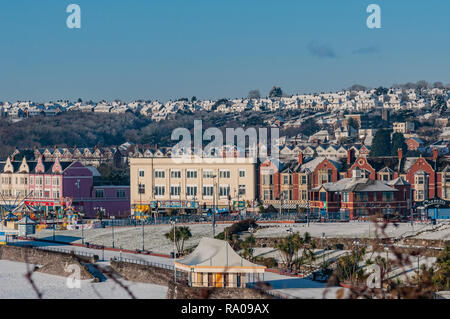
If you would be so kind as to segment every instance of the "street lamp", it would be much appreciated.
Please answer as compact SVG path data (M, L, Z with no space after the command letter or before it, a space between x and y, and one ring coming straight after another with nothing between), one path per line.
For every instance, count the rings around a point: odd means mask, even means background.
M355 260L355 264L354 269L355 269L354 273L356 274L356 272L358 268L358 255L359 239L357 238L356 237L353 243L356 248L355 251L356 251L355 256L356 257ZM355 278L356 280L356 275Z
M216 199L216 195L217 187L215 179L217 176L218 175L214 175L210 176L213 178L213 204L212 221L212 228L213 238L215 238L215 223Z
M142 220L142 249L144 252L144 221L142 218L141 222Z
M112 228L112 248L115 248L114 243L114 222L115 216L111 216L112 224L111 222Z
M323 271L324 273L325 263L325 255L326 251L324 243L326 237L325 232L323 232L321 237L322 239L322 246L324 251L323 252Z
M253 259L253 244L252 246L253 240L253 236L254 228L250 226L248 229L248 230L250 233L250 246L251 262Z
M175 264L176 254L176 238L175 225L176 221L175 219L171 219L170 222L172 224L173 228L173 235L174 245L173 249L174 249L173 255L174 261L174 281L175 283L177 279L176 272Z
M282 207L284 196L284 195L281 191L280 196L280 211L279 209L280 220L281 222L282 216Z

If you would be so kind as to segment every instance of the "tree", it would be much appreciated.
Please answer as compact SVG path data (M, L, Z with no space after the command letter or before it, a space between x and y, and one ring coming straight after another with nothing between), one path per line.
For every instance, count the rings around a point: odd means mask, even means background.
M348 125L356 130L360 129L359 128L359 124L357 120L353 118L350 118L348 121Z
M276 97L282 97L283 93L282 89L279 87L274 86L274 88L273 86L269 93L269 97L271 98Z
M196 95L195 97L194 95L191 99L191 102L193 102L197 101Z
M377 96L384 95L388 94L388 89L380 86L381 87L378 87L375 91L375 95Z
M172 242L174 242L174 237L176 242L175 243L177 251L180 253L184 251L184 245L185 241L192 237L192 235L189 227L185 226L178 226L180 227L175 227L170 230L171 231L163 235ZM174 236L174 229L175 228L175 238Z
M260 96L260 91L256 89L255 90L251 90L248 94L248 98L251 99L259 99L261 95Z
M398 149L402 149L404 155L407 151L407 146L405 142L405 139L402 133L401 133L395 132L392 137L391 150L391 155L394 156L398 154Z
M370 156L387 156L391 155L391 150L390 131L385 129L381 129L376 132L372 142Z
M347 89L350 91L365 91L368 89L364 86L359 84L355 84L353 85L349 88Z

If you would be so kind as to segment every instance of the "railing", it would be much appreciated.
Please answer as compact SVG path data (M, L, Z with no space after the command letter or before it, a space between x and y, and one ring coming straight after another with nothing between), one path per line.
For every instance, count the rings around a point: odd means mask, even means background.
M34 249L48 251L57 252L67 254L74 254L80 256L92 258L96 255L91 253L80 251L72 250L60 248L50 247L33 247Z
M169 265L155 262L151 262L141 259L134 259L123 257L118 257L116 256L111 259L118 262L124 262L154 267L174 271L174 266Z

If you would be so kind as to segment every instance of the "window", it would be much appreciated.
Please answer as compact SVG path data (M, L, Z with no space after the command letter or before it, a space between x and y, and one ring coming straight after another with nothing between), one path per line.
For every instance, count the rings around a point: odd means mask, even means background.
M123 190L119 189L118 191L117 189L116 196L116 197L120 198L124 198L126 197L126 193L125 190Z
M355 196L357 201L361 201L363 202L368 200L368 193L362 192L364 193L356 193L356 195Z
M219 195L220 197L224 197L229 196L230 192L230 186L228 185L224 185L219 187Z
M303 200L307 200L307 191L306 190L302 190L301 193L301 199Z
M264 175L263 176L263 184L266 185L271 185L272 183L273 178L272 175L266 174Z
M342 195L342 201L345 202L349 202L349 193L347 192L343 192Z
M171 186L170 189L170 195L173 196L180 196L181 191L181 187L178 185L176 186Z
M59 191L53 191L53 198L57 199L58 197L59 199L60 195Z
M320 192L319 195L319 200L324 202L325 200L326 202L326 192Z
M424 192L423 190L417 190L415 196L416 194L416 200L419 201L423 201L425 199Z
M165 170L155 170L155 178L165 178Z
M181 178L181 171L179 170L171 170L170 173L171 178Z
M141 194L145 194L145 184L139 184L138 187L138 193Z
M189 180L190 179L193 178L191 179L197 178L197 170L189 170L186 172L186 176Z
M104 190L102 189L97 189L96 192L96 196L94 197L99 198L103 198L104 196Z
M287 185L290 184L290 176L288 175L283 175L283 184Z
M34 183L34 178L32 177L30 177L30 185L33 185Z
M240 169L239 172L239 177L245 177L245 173L246 171L242 169Z
M307 176L303 175L301 177L301 184L303 185L307 184Z
M203 170L203 178L212 178L213 176L213 170Z
M45 177L45 185L51 185L51 178L49 177Z
M266 190L268 189L264 190L264 200L272 200L272 190Z
M415 178L415 184L422 185L425 183L425 176L423 175L416 175Z
M203 186L203 196L212 196L213 194L213 186Z
M245 195L246 193L246 185L239 185L239 190L238 194L241 195Z
M290 200L291 198L291 191L289 190L284 190L282 193L282 198L285 200Z
M155 196L164 196L165 194L165 186L155 186Z
M197 194L197 186L187 186L186 191L187 196L196 196Z
M393 201L393 199L394 197L392 192L383 192L382 195L382 200L385 201Z
M139 177L144 177L145 175L144 170L143 169L139 169L138 174Z
M219 177L222 178L230 178L230 171L228 170L220 170L219 173Z

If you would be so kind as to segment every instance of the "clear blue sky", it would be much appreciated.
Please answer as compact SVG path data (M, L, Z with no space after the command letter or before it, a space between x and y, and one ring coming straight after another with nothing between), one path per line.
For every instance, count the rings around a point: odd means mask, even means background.
M450 0L373 0L369 1L353 0L105 0L13 0L0 3L0 101L30 100L41 101L82 98L87 99L166 99L195 96L199 98L246 97L250 89L259 89L265 96L273 85L281 86L286 93L303 93L340 90L356 83L373 87L420 80L450 82ZM78 30L66 28L66 6L71 3L80 4L82 12L82 28ZM366 8L371 2L381 5L382 29L368 29Z

